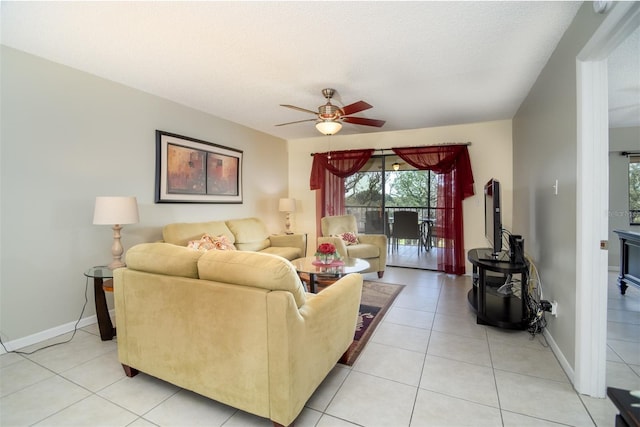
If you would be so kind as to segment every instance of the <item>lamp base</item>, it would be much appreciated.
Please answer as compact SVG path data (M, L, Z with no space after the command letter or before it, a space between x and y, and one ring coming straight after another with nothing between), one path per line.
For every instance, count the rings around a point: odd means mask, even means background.
M125 267L127 265L121 260L124 250L120 241L121 237L120 230L122 229L122 225L117 224L112 227L114 234L114 239L113 243L112 248L113 261L107 267L112 270L119 268Z
M111 270L116 270L114 269L126 267L126 264L120 260L114 260L114 261L110 263L107 267Z
M291 214L290 212L286 212L285 225L285 234L290 235L290 234L294 234L292 230L291 229Z

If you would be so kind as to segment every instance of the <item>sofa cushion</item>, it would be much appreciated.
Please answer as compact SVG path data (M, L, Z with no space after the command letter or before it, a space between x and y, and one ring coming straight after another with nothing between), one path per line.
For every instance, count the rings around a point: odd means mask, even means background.
M228 238L230 243L234 243L235 239L233 234L226 225L224 221L211 221L209 222L187 223L177 223L169 224L163 227L163 238L164 242L182 246L186 246L189 241L200 239L204 234L208 234L212 236L217 236L224 235Z
M167 243L143 243L134 246L127 251L126 256L126 262L129 269L159 274L192 278L198 278L198 268L197 263L203 252L195 251L188 248Z
M339 216L322 217L321 221L321 228L323 236L336 236L342 234L346 232L356 232L358 228L355 216L351 215L343 215Z
M262 253L266 253L280 256L289 260L295 260L293 259L301 258L303 254L301 252L300 248L292 247L278 247L272 246L259 251Z
M380 256L380 251L379 247L371 244L359 243L360 244L351 245L349 246L348 253L349 257L362 258L362 259L377 258Z
M237 249L243 251L260 251L270 246L269 233L264 224L259 218L245 218L245 219L226 220L226 225L233 234L235 238L235 244Z
M279 256L258 252L232 251L210 251L203 254L198 261L199 277L202 279L271 290L279 290L291 292L298 308L305 304L306 296L304 287L293 265L287 260Z

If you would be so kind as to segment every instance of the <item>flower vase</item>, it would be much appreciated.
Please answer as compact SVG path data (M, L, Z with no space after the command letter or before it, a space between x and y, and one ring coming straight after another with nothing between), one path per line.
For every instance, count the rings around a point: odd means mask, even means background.
M333 262L335 258L333 254L324 254L318 256L317 259L320 263L325 264L327 265L332 263Z

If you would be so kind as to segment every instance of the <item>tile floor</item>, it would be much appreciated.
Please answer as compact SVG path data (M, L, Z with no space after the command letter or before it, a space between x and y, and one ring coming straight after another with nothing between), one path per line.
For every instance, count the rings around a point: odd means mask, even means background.
M502 330L477 324L466 300L466 294L471 285L469 277L453 277L434 272L390 267L382 281L407 285L385 317L354 366L337 365L312 397L296 422L296 426L547 426L560 425L583 426L612 426L616 409L607 399L596 399L578 395L573 389L554 356L541 337L531 338L528 333ZM117 360L116 341L100 342L96 325L80 330L70 343L40 351L30 356L7 354L0 356L0 426L270 426L271 422L215 402L143 374L126 378ZM624 297L618 293L612 274L609 317L608 384L624 388L640 389L640 290L632 287Z
M429 251L423 250L418 250L417 241L400 240L400 244L393 248L389 247L387 254L387 266L415 268L437 271L437 256L439 249L435 247L431 248Z

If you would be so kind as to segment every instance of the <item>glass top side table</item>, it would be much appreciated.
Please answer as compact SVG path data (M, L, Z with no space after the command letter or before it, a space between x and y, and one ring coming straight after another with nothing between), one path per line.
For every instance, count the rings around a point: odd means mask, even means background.
M113 287L113 271L105 266L95 266L86 270L84 274L87 278L93 278L94 284L94 296L96 313L101 340L105 341L112 340L116 334L116 330L112 323L109 313L106 300L105 292L105 288L112 291Z

